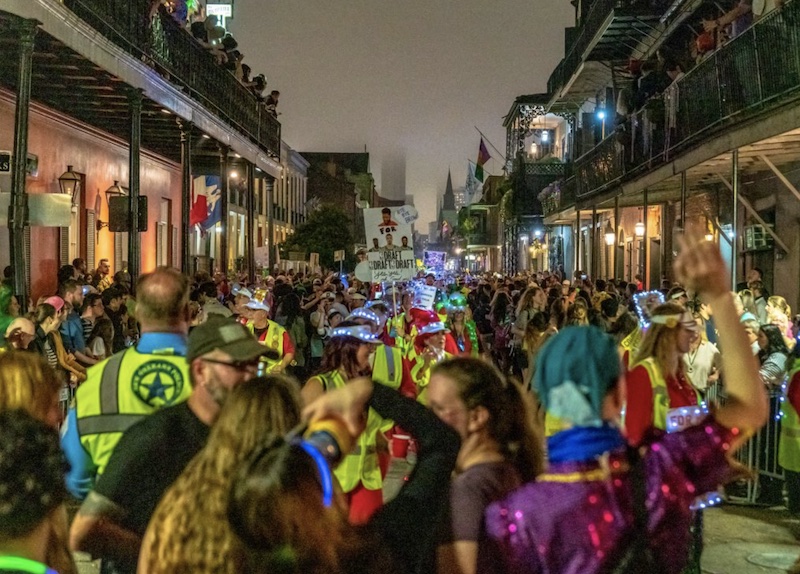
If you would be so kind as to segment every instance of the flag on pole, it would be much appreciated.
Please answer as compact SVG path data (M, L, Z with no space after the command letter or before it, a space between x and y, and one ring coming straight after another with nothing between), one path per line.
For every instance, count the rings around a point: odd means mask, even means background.
M479 148L478 158L476 164L475 175L476 179L483 183L484 180L484 171L483 167L488 161L491 157L485 145L483 138L481 137Z

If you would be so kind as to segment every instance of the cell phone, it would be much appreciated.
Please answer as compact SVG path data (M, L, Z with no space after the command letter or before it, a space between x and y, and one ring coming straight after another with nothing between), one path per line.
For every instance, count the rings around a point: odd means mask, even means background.
M84 296L88 295L90 291L90 287L88 285L84 285L82 288L82 292Z
M587 275L583 274L582 276L581 274L581 279L584 280L588 279L587 278Z

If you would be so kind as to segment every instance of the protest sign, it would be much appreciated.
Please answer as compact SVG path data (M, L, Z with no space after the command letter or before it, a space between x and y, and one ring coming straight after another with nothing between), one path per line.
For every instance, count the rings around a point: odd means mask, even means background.
M415 272L412 227L400 214L400 207L394 208L385 208L364 209L364 218L366 237L368 246L367 257L372 277L372 282L390 281L400 281L412 278Z
M443 272L445 268L446 256L446 252L425 251L423 257L423 264L426 269L435 271L439 273Z

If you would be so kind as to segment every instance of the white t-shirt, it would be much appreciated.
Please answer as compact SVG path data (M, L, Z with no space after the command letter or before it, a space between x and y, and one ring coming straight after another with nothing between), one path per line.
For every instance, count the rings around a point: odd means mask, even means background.
M708 386L708 377L714 364L719 351L715 345L708 342L702 341L696 350L684 354L682 358L685 374L691 384L696 388L700 390L706 390Z
M104 359L106 356L106 350L104 342L102 338L97 336L90 342L90 351L93 355L99 359Z

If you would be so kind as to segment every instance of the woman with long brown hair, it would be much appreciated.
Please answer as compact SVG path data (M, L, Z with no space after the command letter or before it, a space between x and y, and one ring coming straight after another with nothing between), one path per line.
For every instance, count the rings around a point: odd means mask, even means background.
M379 463L378 448L384 444L382 434L392 428L392 423L382 418L371 408L367 417L366 428L359 438L355 451L346 457L334 472L346 496L350 509L350 521L355 524L364 524L383 504L383 478ZM369 325L360 325L347 320L331 331L331 336L325 347L322 359L321 372L308 380L301 392L304 404L308 405L327 392L345 387L348 381L371 374L375 351L380 341L378 334L374 333Z
M532 410L519 385L504 378L496 368L481 360L468 358L457 358L440 363L433 369L429 392L430 407L437 416L458 432L461 444L456 464L456 475L451 484L450 501L437 551L437 571L441 573L468 574L493 572L497 562L487 542L483 518L485 508L525 482L533 480L544 469L543 443L534 430Z
M208 442L164 495L150 522L141 547L138 573L209 572L234 574L242 571L242 549L227 521L227 510L230 490L236 470L257 446L264 443L272 435L286 434L300 422L300 402L294 381L284 376L273 374L243 382L231 391L209 436Z

